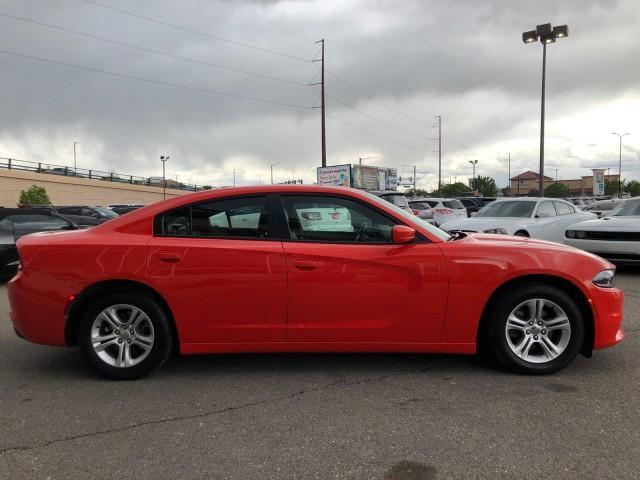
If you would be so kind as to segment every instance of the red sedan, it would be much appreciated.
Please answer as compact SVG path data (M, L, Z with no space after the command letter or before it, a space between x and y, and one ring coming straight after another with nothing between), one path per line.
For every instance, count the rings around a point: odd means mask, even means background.
M17 242L22 267L8 285L13 321L17 334L35 343L60 346L79 346L89 363L105 376L121 379L140 377L161 365L175 348L183 354L246 352L441 352L473 354L480 348L494 355L506 367L517 372L543 374L565 368L580 352L590 357L592 350L614 345L624 337L621 329L623 293L614 287L614 267L601 258L567 246L525 238L485 234L459 234L451 236L382 199L357 190L330 187L272 186L215 190L191 194L151 205L88 230L34 234Z

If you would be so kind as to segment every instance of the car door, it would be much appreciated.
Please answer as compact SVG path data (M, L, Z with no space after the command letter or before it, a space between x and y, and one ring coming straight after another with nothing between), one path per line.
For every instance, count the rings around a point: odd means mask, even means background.
M559 242L563 242L564 231L552 201L541 201L537 206L534 215L532 232L535 233L534 237L550 241Z
M440 340L447 298L447 278L444 258L439 246L421 237L408 244L393 244L391 238L392 226L400 222L367 203L341 196L292 194L282 196L282 211L289 239L284 241L288 279L288 313L287 342L340 342L368 344L380 349L385 344L436 342Z
M268 198L264 195L216 199L166 212L156 217L154 224L154 235L148 245L148 261L147 274L151 283L164 295L174 314L182 343L247 343L280 342L285 340L286 312L286 274L283 248L274 225Z

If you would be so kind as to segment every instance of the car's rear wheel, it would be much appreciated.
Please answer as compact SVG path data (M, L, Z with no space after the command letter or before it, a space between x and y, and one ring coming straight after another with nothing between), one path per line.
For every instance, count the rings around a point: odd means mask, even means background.
M142 377L163 364L170 355L172 343L172 338L170 324L166 314L156 301L142 293L122 291L115 291L102 296L85 310L79 333L79 346L89 362L98 372L110 378L126 380Z
M492 314L489 335L492 353L501 364L515 372L531 374L546 374L553 373L565 367L575 359L583 343L585 330L583 315L573 299L559 288L550 285L536 284L519 288L509 293L508 298L498 300Z

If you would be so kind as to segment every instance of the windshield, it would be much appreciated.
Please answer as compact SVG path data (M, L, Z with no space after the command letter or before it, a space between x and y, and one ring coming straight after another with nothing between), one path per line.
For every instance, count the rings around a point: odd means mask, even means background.
M636 200L630 200L622 202L617 208L612 211L611 216L640 216L640 199Z
M421 219L417 216L395 205L391 204L384 199L364 191L362 193L375 203L379 205L383 205L391 209L398 214L411 222L419 225L430 233L444 241L448 240L452 237L447 233Z
M496 201L487 205L480 210L478 212L474 217L509 217L526 218L531 217L537 201Z
M93 209L97 211L107 218L114 218L119 216L117 213L110 209L105 207L93 207Z

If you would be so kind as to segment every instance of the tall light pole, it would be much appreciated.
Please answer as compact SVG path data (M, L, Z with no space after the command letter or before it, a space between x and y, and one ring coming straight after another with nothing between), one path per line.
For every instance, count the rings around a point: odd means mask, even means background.
M616 132L612 132L612 134L617 135L619 138L619 170L618 174L619 180L619 198L622 198L622 187L621 168L621 160L622 142L622 138L625 136L629 135L629 133L620 134Z
M237 186L236 185L236 175L237 169L233 169L233 187Z
M568 36L568 26L564 25L552 27L550 23L541 25L538 25L535 30L524 32L522 38L524 43L532 43L539 40L543 46L542 82L541 97L541 116L540 139L540 157L539 180L539 196L544 197L544 138L545 116L545 94L546 72L546 45L555 42L557 38L562 38Z
M163 199L166 199L166 172L165 167L166 161L171 157L162 155L160 158L161 161L163 166Z
M77 169L76 152L76 145L80 142L74 141L73 144L74 165L74 173L77 173Z
M279 164L281 162L277 162L275 163L270 165L270 169L271 183L272 184L274 183L273 176L273 167Z
M474 188L472 189L477 192L476 178L475 173L476 166L478 162L477 158L476 160L469 160L469 163L472 164L473 169L472 184Z

